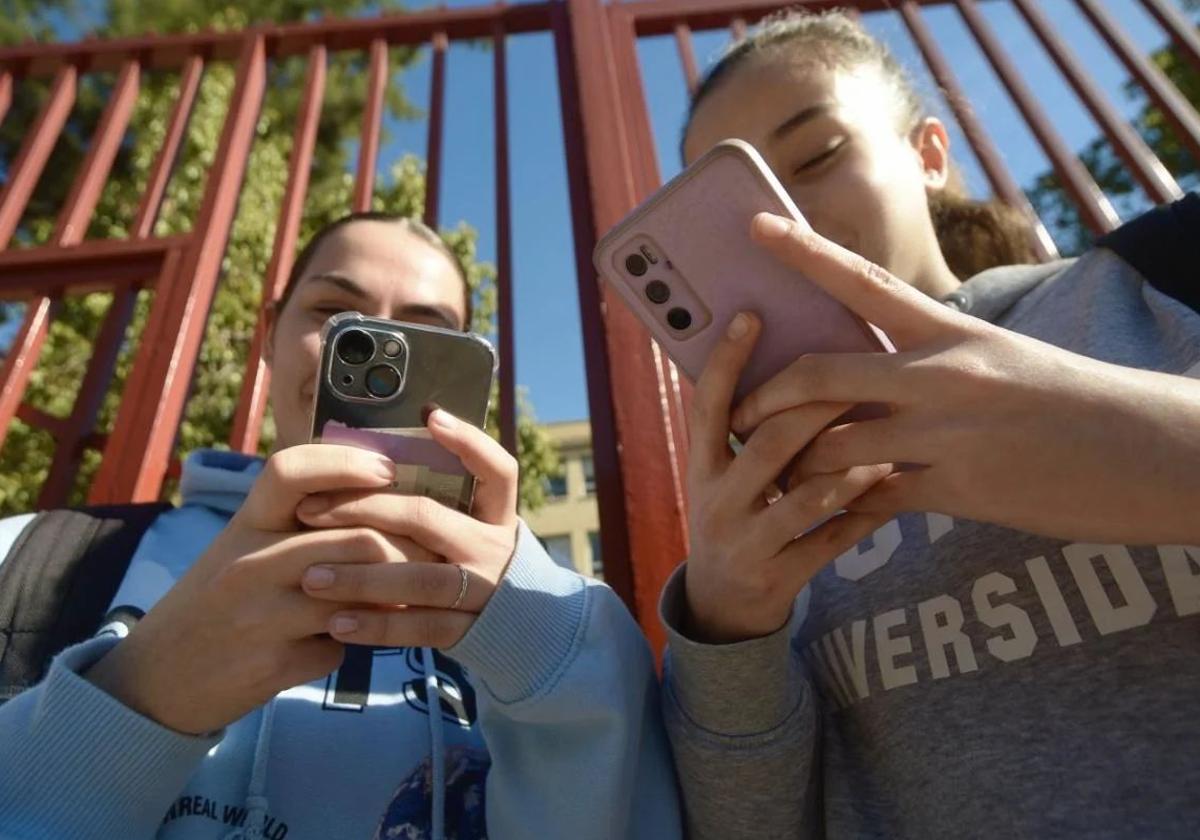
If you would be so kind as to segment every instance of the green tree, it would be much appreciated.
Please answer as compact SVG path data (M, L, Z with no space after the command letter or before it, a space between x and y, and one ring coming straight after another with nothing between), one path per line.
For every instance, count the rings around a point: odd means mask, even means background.
M306 56L274 61L236 214L177 446L177 455L202 446L223 446L228 439L271 253L306 67ZM300 240L348 210L354 181L349 171L365 96L366 70L363 54L332 54ZM379 5L358 0L276 0L236 5L214 0L168 0L150 5L132 0L108 0L97 33L101 37L214 29L237 30L260 21L296 21L320 14L343 16L376 12ZM88 232L89 239L127 237L155 155L162 143L179 81L174 74L145 73L129 131ZM187 141L174 172L155 231L159 237L189 231L202 197L234 83L234 67L214 63L206 68L191 119ZM56 417L68 416L86 369L90 346L107 311L112 295L98 293L65 301L29 385L26 402ZM45 243L113 83L111 76L90 73L81 80L78 101L22 221L15 245ZM48 434L15 420L0 456L0 513L33 508L55 450ZM534 508L543 501L542 480L559 469L557 450L535 421L527 401L521 394L519 422L522 504ZM475 330L492 333L496 306L493 266L476 259L476 232L464 221L442 234L463 261L476 296ZM409 155L394 163L376 186L373 208L418 216L424 202L423 164ZM110 430L152 296L143 291L97 425L103 431ZM0 128L0 160L11 160L31 117L45 98L48 84L24 84L15 98L13 114ZM76 20L83 14L72 0L18 4L18 21L26 33L51 36L50 16ZM72 501L81 501L100 461L99 451L86 450ZM416 113L398 84L391 84L386 105L391 115L403 119ZM416 60L415 49L390 50L393 72ZM264 453L273 441L274 427L268 416L261 446ZM19 40L20 29L0 26L0 40Z
M1131 122L1143 139L1185 190L1200 188L1200 163L1180 141L1174 128L1137 82L1129 79L1123 86L1123 95L1137 107L1137 115ZM1086 250L1094 239L1057 175L1051 170L1037 176L1026 191L1064 255L1077 255ZM1105 136L1091 140L1078 156L1108 196L1121 216L1127 219L1150 207L1151 202ZM1200 74L1173 43L1152 53L1152 60L1196 108L1200 111ZM1182 6L1196 20L1200 20L1200 0L1182 0Z

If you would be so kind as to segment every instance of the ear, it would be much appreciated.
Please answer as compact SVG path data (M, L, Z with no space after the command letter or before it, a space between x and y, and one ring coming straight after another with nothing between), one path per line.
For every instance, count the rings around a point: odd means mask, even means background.
M922 169L925 186L930 190L940 190L945 188L949 180L951 170L950 139L944 124L938 118L930 117L922 120L914 130L911 136L911 141L918 156Z
M264 308L263 316L266 327L265 341L263 348L263 358L268 366L273 366L275 333L278 317L279 301L273 301Z

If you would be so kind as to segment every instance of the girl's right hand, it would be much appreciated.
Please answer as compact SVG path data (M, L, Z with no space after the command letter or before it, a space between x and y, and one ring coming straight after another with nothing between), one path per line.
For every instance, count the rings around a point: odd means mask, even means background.
M387 458L359 448L312 443L283 450L271 456L237 514L181 579L134 627L130 634L87 671L87 678L132 709L176 731L193 734L212 732L232 723L283 690L323 676L341 665L344 645L324 635L334 613L347 605L311 599L300 588L303 571L317 563L428 561L427 553L405 540L389 538L365 527L304 531L296 517L296 507L310 494L341 490L383 489L394 479L394 464Z
M756 428L736 457L728 446L731 406L737 381L755 345L761 325L755 317L744 312L733 319L696 385L689 421L690 439L688 482L691 551L685 577L687 612L685 634L698 641L719 645L773 634L788 621L796 596L823 567L878 528L890 515L838 513L892 471L889 465L857 467L845 471L808 477L770 505L765 496L795 456L817 435L851 406L840 403L809 403L775 415Z

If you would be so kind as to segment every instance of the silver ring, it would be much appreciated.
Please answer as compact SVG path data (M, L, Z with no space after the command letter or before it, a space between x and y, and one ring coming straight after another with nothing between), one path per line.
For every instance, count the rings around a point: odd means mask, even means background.
M458 609L464 601L467 594L470 580L468 572L460 565L456 564L461 576L461 581L460 590L456 599L449 609L454 610Z

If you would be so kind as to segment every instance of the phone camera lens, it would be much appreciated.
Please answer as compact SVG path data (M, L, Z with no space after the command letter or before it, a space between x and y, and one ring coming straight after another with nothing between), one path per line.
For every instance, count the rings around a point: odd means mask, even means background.
M692 315L685 309L676 307L670 310L667 315L667 321L670 326L677 331L684 331L690 327L692 323Z
M645 286L645 294L650 301L655 304L663 304L670 298L671 292L669 286L664 282L657 280L652 280Z
M398 371L389 365L376 365L368 370L365 380L366 389L373 396L379 398L387 398L395 395L400 390L401 377Z
M339 357L343 362L349 365L360 365L371 359L375 352L374 342L370 335L363 330L349 330L341 335L337 341L336 350Z
M627 271L634 276L639 277L643 276L648 271L648 264L645 258L639 254L631 254L626 259L625 264Z

